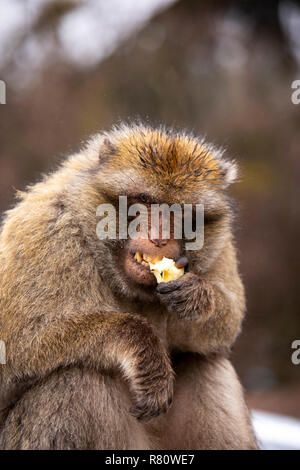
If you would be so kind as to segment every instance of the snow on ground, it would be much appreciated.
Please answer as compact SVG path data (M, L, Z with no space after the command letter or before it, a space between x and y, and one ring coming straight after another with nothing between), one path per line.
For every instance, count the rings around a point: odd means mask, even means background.
M264 450L300 450L300 420L289 417L261 411L253 410L252 413L252 419L255 432L261 449Z

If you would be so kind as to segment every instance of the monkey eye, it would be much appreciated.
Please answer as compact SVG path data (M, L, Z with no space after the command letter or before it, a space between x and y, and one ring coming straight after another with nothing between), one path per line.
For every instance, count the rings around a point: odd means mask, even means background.
M159 201L154 197L148 194L144 193L138 193L140 194L136 194L129 196L130 200L132 200L133 203L137 201L144 204L159 204L162 202L160 201Z
M223 216L223 214L219 212L206 212L205 210L204 217L204 223L207 224L212 224L219 221Z
M147 203L149 199L147 195L142 193L138 195L138 197L139 201L143 203Z

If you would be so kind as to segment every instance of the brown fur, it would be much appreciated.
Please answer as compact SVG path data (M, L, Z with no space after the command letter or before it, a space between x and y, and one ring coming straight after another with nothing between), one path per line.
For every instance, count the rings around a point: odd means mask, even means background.
M109 133L95 136L80 153L69 158L60 169L19 195L21 200L15 208L7 213L0 237L0 339L6 342L7 364L0 367L0 449L68 449L72 448L125 449L255 448L256 444L239 382L226 357L240 330L245 308L243 287L237 269L236 255L231 234L231 209L224 189L235 179L235 166L224 159L221 152L194 137L141 126L121 127ZM100 241L96 235L96 207L103 202L115 202L120 194L135 199L143 192L153 200L171 203L204 203L206 212L205 241L202 251L184 253L184 243L172 248L172 240L165 247L148 240L139 242L140 251L156 253L181 252L189 259L190 272L177 281L156 288L155 283L137 282L128 273L136 241L112 240ZM181 354L171 361L169 356L175 352ZM174 393L174 404L165 416L172 401ZM174 368L176 373L174 392Z

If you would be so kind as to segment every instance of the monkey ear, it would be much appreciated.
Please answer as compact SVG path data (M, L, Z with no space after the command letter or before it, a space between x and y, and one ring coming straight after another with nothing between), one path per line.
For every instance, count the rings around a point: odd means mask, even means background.
M102 162L106 161L109 157L111 155L116 152L116 147L113 145L109 138L105 137L102 143L99 154L99 160Z
M235 161L221 160L221 168L223 180L223 187L225 188L236 181L238 177L238 166Z

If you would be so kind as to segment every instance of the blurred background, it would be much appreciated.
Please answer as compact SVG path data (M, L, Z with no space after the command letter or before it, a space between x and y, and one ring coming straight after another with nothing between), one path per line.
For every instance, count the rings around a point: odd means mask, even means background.
M39 178L40 173L55 167L63 156L77 149L84 138L121 120L139 117L146 121L187 128L226 148L229 155L237 159L242 166L242 181L232 190L239 204L239 219L235 229L240 254L241 269L247 292L248 313L243 332L234 348L232 358L245 387L251 407L300 418L300 365L293 365L291 358L293 341L300 338L300 252L298 244L300 229L300 107L291 102L292 82L300 78L300 1L262 1L130 0L55 1L51 0L1 0L0 77L7 85L6 105L0 105L0 210L5 212L14 202L14 191Z

